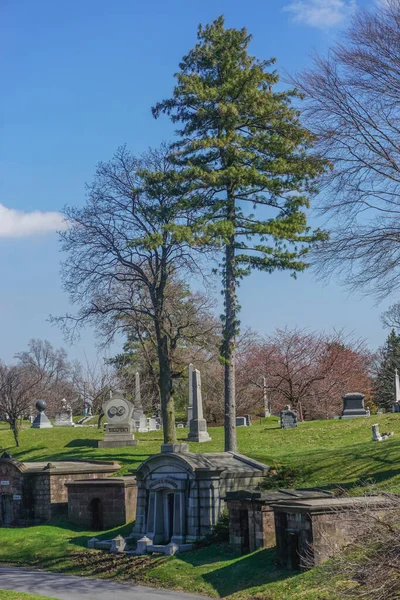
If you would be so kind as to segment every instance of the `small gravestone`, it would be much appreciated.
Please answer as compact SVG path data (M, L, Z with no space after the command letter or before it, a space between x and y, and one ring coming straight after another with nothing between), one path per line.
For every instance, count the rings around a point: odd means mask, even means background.
M291 409L290 406L286 406L280 413L280 427L284 429L289 428L296 428L298 425L298 421L297 412Z
M105 439L98 442L98 448L113 448L138 445L139 441L134 439L132 427L132 415L134 407L131 402L118 395L114 395L104 403L102 408L107 421L105 425Z
M74 425L71 406L67 402L65 398L61 402L61 410L58 412L56 414L54 426L57 427L73 427Z
M147 419L144 413L143 414L139 419L138 422L138 426L137 428L139 432L148 432L148 426Z
M247 421L246 417L236 417L236 427L243 426L247 426Z
M154 417L150 417L148 420L148 430L150 431L154 431L157 429L157 425L156 420Z
M365 396L361 393L348 393L343 396L343 409L341 419L351 418L364 417L370 416L370 412L365 409L364 404L364 400Z
M393 433L393 432L384 433L380 434L379 429L379 424L376 424L372 425L372 441L382 441L387 439L394 434Z
M33 428L52 428L52 425L49 420L44 411L47 405L44 400L39 400L36 402L36 406L38 413L35 418L31 426Z
M246 424L247 426L251 426L252 424L251 419L251 415L247 414L245 418L246 418Z

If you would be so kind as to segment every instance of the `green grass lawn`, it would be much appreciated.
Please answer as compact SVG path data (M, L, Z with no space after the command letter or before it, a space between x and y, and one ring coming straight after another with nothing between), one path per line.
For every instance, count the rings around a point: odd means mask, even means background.
M0 562L28 566L67 573L134 581L149 585L190 591L216 597L255 600L333 600L339 597L338 591L343 583L330 577L327 565L299 575L285 572L276 567L274 550L267 549L243 556L236 555L225 545L212 546L174 557L156 557L150 556L130 557L86 550L87 540L95 533L82 531L65 522L60 521L31 528L1 530ZM276 418L267 419L248 428L238 428L239 451L274 467L274 474L270 479L270 485L276 487L302 487L347 488L353 493L359 493L366 484L375 484L379 489L400 492L400 415L387 415L341 421L319 421L301 424L297 429L280 430ZM0 445L20 460L100 459L118 461L121 465L121 473L128 473L150 455L158 452L162 441L160 432L137 434L140 446L118 449L98 449L96 443L104 434L94 428L55 428L47 430L22 429L20 448L14 448L12 434L5 429L0 430ZM211 442L190 445L193 452L223 451L223 428L210 428ZM371 442L371 427L372 423L379 423L381 432L394 431L395 435L387 441L376 443ZM101 534L105 538L130 531L132 524L124 528ZM187 430L178 430L178 435L182 440L187 434Z
M42 596L20 592L16 592L5 590L0 590L0 600L55 600L47 596Z
M374 481L379 488L400 492L400 414L388 414L360 419L317 421L300 424L297 429L280 430L277 418L265 419L248 428L244 427L238 428L239 452L282 470L283 482L277 481L274 485L340 487L358 486ZM127 474L149 456L159 452L162 436L161 432L137 433L140 446L112 449L97 449L97 441L105 435L96 428L77 427L73 428L34 429L26 428L20 431L20 448L15 448L11 432L6 429L0 429L0 448L7 449L20 461L29 460L99 459L121 462L121 474ZM193 452L223 451L223 427L208 428L213 441L200 444L189 444ZM387 441L376 443L371 442L371 427L372 423L379 423L381 432L394 431L395 435ZM178 428L178 438L185 439L188 430Z

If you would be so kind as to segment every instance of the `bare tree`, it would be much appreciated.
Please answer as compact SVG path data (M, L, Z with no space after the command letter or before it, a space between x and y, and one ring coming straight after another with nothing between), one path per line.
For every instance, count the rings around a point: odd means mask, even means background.
M58 319L71 335L77 326L90 323L99 331L105 344L126 327L126 319L133 319L141 323L144 330L151 321L155 335L159 368L159 383L163 415L165 443L176 440L173 393L173 377L171 359L171 351L174 342L169 333L171 315L168 309L167 290L173 277L183 277L199 269L188 246L178 227L191 222L192 214L188 209L186 199L180 195L180 189L176 182L176 173L171 167L168 147L164 146L159 150L153 150L137 160L124 148L120 148L110 162L99 164L93 184L88 187L88 197L84 208L65 208L65 215L69 228L60 235L68 258L63 266L63 282L73 304L79 306L77 315ZM157 172L157 178L147 178L146 173Z
M381 299L400 286L400 26L400 5L398 0L389 0L376 12L358 11L341 43L333 47L326 58L316 56L313 68L297 77L294 81L307 98L306 123L319 138L319 151L331 162L333 169L323 180L320 209L322 214L334 220L331 239L320 246L315 255L321 273L329 274L335 269L350 288L376 294Z
M8 366L0 362L0 412L9 423L14 436L16 446L19 446L19 419L26 414L38 389L40 386L43 375L39 372L20 365Z
M38 377L40 380L40 388L36 385L36 391L48 404L48 412L54 414L57 408L57 403L65 396L70 402L74 396L72 378L73 368L64 349L55 349L49 341L38 339L31 339L28 345L28 349L22 352L18 353L15 357L20 365L26 370L31 372L34 378Z
M85 401L91 406L93 414L102 414L102 403L109 397L110 391L114 391L118 385L118 379L114 368L105 361L98 358L90 361L86 356L84 361L76 364L73 379L73 385L75 393L81 402L81 410Z
M370 374L371 356L362 340L356 340L340 332L330 335L320 332L310 332L302 329L279 329L251 348L247 358L247 367L244 371L249 385L257 386L260 390L265 376L268 391L276 409L281 409L286 403L298 409L300 402L308 418L328 418L336 414L341 405L341 394L356 389L367 393L372 387Z
M177 278L173 277L165 289L165 312L166 316L165 331L168 337L172 379L174 383L175 397L179 397L180 380L186 380L188 363L192 362L199 366L216 354L221 338L221 325L211 312L214 302L213 298L198 292L191 292L187 285ZM147 407L160 403L159 375L159 363L157 357L157 338L153 320L141 318L137 319L133 311L131 315L118 319L118 323L111 323L112 330L117 325L128 337L124 352L111 361L117 368L128 388L133 388L136 370L141 372L141 383L147 390ZM148 401L152 398L153 402Z

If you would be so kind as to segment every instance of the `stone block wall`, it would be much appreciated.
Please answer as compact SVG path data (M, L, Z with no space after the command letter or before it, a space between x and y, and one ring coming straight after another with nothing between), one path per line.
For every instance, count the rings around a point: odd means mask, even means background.
M227 503L229 515L229 523L230 545L234 551L242 553L248 552L252 552L260 548L275 547L275 536L274 513L270 507L259 502L247 500L229 500Z
M3 516L10 519L12 523L22 519L24 511L23 496L23 478L21 472L11 463L9 464L0 464L0 502L4 502L1 497L5 495L4 503L9 503L9 514ZM0 527L4 525L3 520L2 510L0 510Z
M73 481L88 480L88 479L93 480L104 477L104 474L100 473L77 473L73 474L59 474L61 475L51 474L50 481L50 491L51 517L57 516L61 514L67 515L68 511L68 493L66 483Z
M134 520L136 515L137 490L136 483L131 482L127 483L121 480L112 481L112 479L103 483L99 481L95 484L86 481L78 484L70 483L68 486L68 518L72 523L86 527L90 530L93 526L93 502L96 502L101 512L101 517L102 529L108 529L123 525Z

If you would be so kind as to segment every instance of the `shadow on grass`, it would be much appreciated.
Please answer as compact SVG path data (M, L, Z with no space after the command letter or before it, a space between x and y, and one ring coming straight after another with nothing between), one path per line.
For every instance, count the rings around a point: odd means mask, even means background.
M65 445L66 448L79 447L88 447L97 448L98 446L98 440L88 439L76 439L69 442L69 443Z
M180 560L196 568L205 565L230 560L229 564L204 574L203 579L214 588L221 598L250 588L262 586L269 583L287 579L296 576L298 572L289 572L278 568L276 564L276 553L275 548L263 549L247 555L235 557L234 553L227 546L215 554L215 547L210 554L210 549L205 548L195 552L185 553L178 556Z
M132 522L116 528L111 530L103 531L95 531L88 534L85 530L85 535L78 536L70 539L70 543L82 547L87 548L88 541L95 536L99 540L107 540L112 539L120 535L124 537L128 537L131 533L133 528L134 522ZM71 529L70 524L65 523L64 527L67 529ZM79 528L74 530L79 532Z

